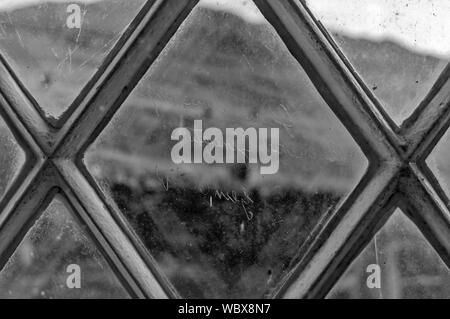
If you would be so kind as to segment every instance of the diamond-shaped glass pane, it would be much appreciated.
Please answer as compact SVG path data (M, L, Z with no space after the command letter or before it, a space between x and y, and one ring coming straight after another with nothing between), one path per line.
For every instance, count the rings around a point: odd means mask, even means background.
M57 118L67 109L101 64L126 27L136 15L145 0L102 0L94 1L90 0L70 1L31 0L23 1L0 1L0 51L4 54L18 76L37 101L47 116Z
M298 260L298 252L315 228L355 186L363 175L367 162L358 146L318 93L305 72L289 52L274 30L251 1L202 1L193 11L157 60L86 155L87 167L104 191L110 194L158 263L160 267L183 297L266 297ZM199 155L196 159L185 160L199 162L178 164L171 154L179 143L170 137L180 127L186 128L185 133L194 134L183 154ZM226 131L241 128L255 133L242 143L226 137ZM279 148L276 147L276 135L272 133L271 128L279 129ZM262 172L261 168L273 167L272 175ZM205 136L200 133L198 121L202 121ZM208 165L210 156L215 155L216 162ZM272 155L272 160L266 161L267 149ZM210 128L214 129L213 137L206 135ZM246 159L238 162L239 155ZM270 129L264 136L264 128Z
M439 142L426 161L443 190L450 199L450 196L450 139L450 131L447 131L440 142ZM448 206L450 203L447 203Z
M43 298L48 299L59 298L128 298L129 296L113 273L108 264L87 233L86 229L74 219L61 199L56 198L31 228L0 274L0 298Z
M406 0L307 0L308 5L319 20L325 25L357 71L369 87L381 102L389 114L399 126L414 110L420 103L432 87L450 59L450 21L448 17L450 10L450 2L446 0L418 0L414 1Z
M450 298L450 272L439 256L420 231L401 211L397 210L371 242L352 264L330 293L328 298L380 298L387 299L410 298L416 299L431 298Z
M21 169L25 163L26 159L25 153L19 145L15 139L14 136L3 119L2 119L0 115L0 200L2 199L11 184L19 173Z

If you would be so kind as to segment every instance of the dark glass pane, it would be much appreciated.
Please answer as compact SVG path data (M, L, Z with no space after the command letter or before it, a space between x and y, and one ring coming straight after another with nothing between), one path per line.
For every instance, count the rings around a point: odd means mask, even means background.
M87 167L104 191L111 196L159 264L160 268L184 297L230 298L267 296L298 260L299 249L322 219L326 218L362 177L367 161L354 141L320 96L302 68L290 54L274 30L251 1L202 1L194 10L158 59L95 143L89 148L85 158ZM178 143L170 139L175 129L182 127L189 136L201 119L205 134L210 127L215 129L214 137L194 135L186 150L186 155L193 146L200 149L198 164L178 163L170 155ZM241 145L226 138L227 129L242 128L256 134ZM273 174L261 171L270 165L263 161L266 149L271 150ZM216 145L214 155L221 154L211 165L207 156L202 157L212 145ZM279 129L279 148L276 137L270 129ZM238 164L236 158L241 155L245 160ZM232 154L233 160L226 160L225 154ZM268 136L262 134L268 128Z
M47 0L25 1L0 1L0 51L4 54L18 76L37 101L47 116L57 118L67 109L98 68L126 27L135 16L145 0L105 0L91 1L87 0L75 1L51 1Z
M447 64L450 60L450 23L448 17L450 10L450 2L446 0L429 1L425 0L412 1L408 0L368 0L363 2L356 0L307 0L308 5L320 21L328 28L341 48L368 86L374 93L397 124L401 124L414 110L428 93Z
M349 268L329 294L328 298L381 298L386 299L411 298L415 299L436 298L450 298L450 275L449 270L432 247L414 224L398 209L394 214L371 242ZM376 280L378 273L380 279L378 286ZM374 265L379 266L378 270L374 270Z
M37 221L27 234L0 274L0 298L42 298L46 299L63 298L128 298L128 295L117 279L104 258L87 234L85 229L75 221L62 201L56 198ZM74 286L77 282L76 276L79 269L80 287ZM72 265L80 266L76 271Z

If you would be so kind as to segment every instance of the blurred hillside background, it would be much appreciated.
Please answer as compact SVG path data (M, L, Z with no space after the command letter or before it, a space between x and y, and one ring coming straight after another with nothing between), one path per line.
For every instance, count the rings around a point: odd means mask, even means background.
M267 297L301 258L300 250L341 201L360 181L367 166L367 160L346 130L324 102L303 70L290 54L273 29L250 1L203 1L197 6L108 126L86 153L85 163L102 189L124 214L157 262L160 269L183 297ZM81 2L82 28L69 30L66 26L67 2L28 1L0 8L0 50L47 116L57 118L66 110L89 79L142 5L144 0L106 0ZM64 201L58 199L46 211L26 237L9 263L0 274L0 297L64 298L79 297L119 298L126 296L85 230L65 207ZM378 297L395 298L448 297L448 275L415 227L398 212L380 234L380 244L369 246L340 281L329 297ZM334 36L358 71L392 116L400 123L419 104L449 60L441 53L424 52L395 39L357 35L342 28L332 28ZM205 127L280 127L280 172L274 175L261 177L257 165L174 165L170 158L172 129L182 126L192 129L194 119L202 119ZM23 162L23 154L4 123L1 123L0 196L4 193ZM383 288L368 291L365 268L384 257L390 267L382 267ZM80 263L84 272L81 291L65 289L66 268L69 263ZM435 160L435 171L444 172L443 179L450 180L448 153L444 149Z

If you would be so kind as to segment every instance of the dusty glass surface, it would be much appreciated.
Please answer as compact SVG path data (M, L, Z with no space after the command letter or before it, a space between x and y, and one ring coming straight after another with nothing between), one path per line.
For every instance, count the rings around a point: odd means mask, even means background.
M290 54L274 30L251 1L202 1L193 11L164 51L94 144L88 150L84 160L88 169L104 191L112 197L156 260L163 271L183 297L244 298L268 296L279 281L297 262L299 249L315 228L357 184L366 169L367 161L354 141L320 96L303 70ZM207 137L193 140L188 146L208 148L215 141L218 153L231 151L235 158L242 152L247 159L245 163L175 164L170 154L177 142L170 139L175 128L184 127L194 134L194 121L202 120L203 129L214 128L225 135L227 128L255 129L261 134L263 128L279 128L279 149L275 150L273 139L259 135L259 141L279 157L279 170L271 174L262 174L260 164L250 163L252 148L258 145L250 141L241 149L228 141Z
M56 198L31 228L0 274L0 298L4 299L29 298L55 299L76 298L128 298L128 295L115 276L104 258L87 234L85 229L76 221L60 199ZM71 288L77 283L75 267L71 269L71 265L79 265L81 288Z
M402 298L422 299L439 298L450 298L450 272L444 263L416 226L398 209L371 242L352 264L330 293L327 298L350 298L354 299L365 298L397 299ZM379 271L374 269L374 265L379 265ZM377 273L381 280L377 282Z
M2 199L11 184L17 176L25 163L26 159L25 153L19 145L15 139L11 131L8 127L4 120L0 117L0 200Z
M414 110L430 90L443 70L450 60L450 22L448 18L450 11L450 0L367 0L363 1L353 0L307 0L308 5L319 20L325 25L357 71L382 104L388 113L399 126Z
M450 155L450 131L447 131L446 133L427 159L426 162L429 167L438 181L443 190L450 199L450 161L449 163ZM447 203L448 206L450 203Z
M0 51L12 66L17 75L39 104L47 116L57 118L67 109L101 64L124 30L138 12L145 0L100 0L96 1L88 0L73 1L63 0L59 1L39 0L0 1Z

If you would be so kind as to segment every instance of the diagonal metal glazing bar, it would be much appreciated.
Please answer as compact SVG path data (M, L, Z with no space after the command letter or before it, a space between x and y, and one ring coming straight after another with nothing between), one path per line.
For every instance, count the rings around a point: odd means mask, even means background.
M85 106L87 101L89 101L96 89L108 73L106 71L116 56L123 46L128 40L131 34L140 26L143 19L157 0L148 0L109 53L96 73L82 90L77 98L67 111L58 119L45 119L44 114L37 104L33 97L24 86L8 64L3 56L0 55L0 90L12 106L23 123L32 134L37 141L46 156L51 157L58 142L72 126L73 120Z
M410 169L405 169L402 173L402 177L399 186L399 194L402 194L403 211L409 215L427 239L432 245L449 268L450 268L450 213L447 206L440 198L428 180L415 164L411 164Z
M402 141L399 137L384 120L334 49L321 31L305 6L298 0L277 1L273 0L255 0L255 2L268 21L272 24L293 56L302 66L324 99L336 115L346 127L371 162L384 161L394 162L398 161L403 151L401 147Z
M105 59L101 66L77 98L76 100L79 104L73 104L67 112L62 117L58 122L58 128L62 128L55 137L55 148L73 127L75 122L79 117L79 115L85 111L86 107L90 104L94 97L102 87L102 85L115 69L118 62L128 46L132 43L140 33L144 27L155 13L157 9L163 1L161 0L147 0L136 17L132 21L117 43Z
M130 273L122 261L115 252L119 248L110 246L97 224L85 212L76 198L68 191L69 187L61 176L58 170L51 161L46 161L33 177L31 181L27 184L27 188L22 194L21 198L15 202L10 209L11 213L2 215L0 226L0 270L4 267L23 239L25 235L53 199L57 193L61 193L64 198L68 198L67 203L68 207L84 225L87 225L92 238L96 243L99 248L119 279L132 297L147 297L145 291L139 287L138 282ZM120 238L120 234L115 234L116 238ZM120 243L126 246L125 240ZM131 256L133 252L127 252ZM110 225L109 229L114 229Z
M62 179L60 179L60 184L61 188L53 189L51 193L56 193L53 198L57 198L63 202L67 209L71 212L73 217L82 225L89 236L89 238L93 240L99 250L102 251L102 255L108 262L109 267L112 269L124 288L129 294L130 298L146 298L145 289L141 289L138 284L138 280L134 279L133 274L130 274L124 264L114 252L114 247L110 247L108 243L99 229L94 222L82 207L68 190L68 184ZM76 205L72 205L71 203L76 203ZM73 197L70 201L69 197Z
M400 132L408 142L405 157L410 164L411 174L416 174L416 179L423 182L416 185L425 189L420 190L416 189L416 192L420 192L427 193L432 187L434 196L441 199L446 203L450 202L448 195L443 190L440 186L435 176L426 163L426 160L448 129L450 125L450 64L448 64L429 94L418 109L411 118L406 121ZM427 205L441 210L441 214L449 215L447 204L444 210L442 205L433 206L431 202ZM429 213L426 209L420 212L424 215ZM417 209L423 206L417 205ZM421 200L427 200L427 197Z
M15 140L24 152L25 157L25 161L22 167L18 167L19 171L14 179L7 189L0 202L0 219L5 216L10 202L14 202L23 190L25 186L43 163L44 155L31 134L27 130L15 113L13 108L5 98L3 94L0 93L0 116L4 121L13 135Z
M32 177L27 183L26 187L21 194L20 198L14 201L10 201L8 207L1 213L0 230L0 270L4 267L12 253L13 253L37 215L41 206L44 202L54 184L52 177L57 171L49 166L47 162L33 172Z
M80 114L76 114L64 129L64 134L60 138L54 157L61 158L74 158L82 153L87 146L96 138L109 122L115 113L153 63L184 20L199 0L155 0L148 13L140 25L134 32L109 66L89 96L88 100L84 101L84 106L80 107Z
M415 164L411 164L400 170L390 184L384 189L380 189L381 193L376 202L378 206L371 207L364 216L358 216L358 209L366 209L357 203L346 213L336 229L330 233L325 232L321 235L328 239L324 245L317 245L317 251L311 251L311 261L306 255L304 264L299 267L296 274L291 274L292 280L283 283L278 295L289 298L324 298L335 283L343 274L351 263L365 247L376 233L384 224L397 206L410 217L446 264L450 269L450 213L446 204L442 201L429 181ZM368 186L364 191L373 190L373 186ZM323 264L326 264L326 269L320 273ZM347 229L353 229L352 234L348 233ZM381 177L377 176L375 180Z
M277 291L276 297L293 299L300 298L323 298L347 269L353 260L371 240L373 236L388 218L390 213L396 208L396 191L398 183L398 168L388 164L379 169L357 199L348 210L336 213L343 215L329 222L295 269Z
M154 0L146 16L142 19L142 23L138 26L107 69L91 93L90 98L80 107L81 111L74 115L74 119L68 121L62 136L58 141L58 146L51 158L67 182L67 190L73 197L72 202L76 200L83 204L83 208L96 223L111 246L115 248L117 253L145 292L146 297L163 298L176 295L164 278L157 278L160 272L155 270L156 266L148 252L141 244L120 213L116 213L113 206L104 200L103 194L95 187L83 165L82 160L85 149L101 132L124 101L157 57L198 1L186 0ZM164 282L163 288L158 282Z
M0 54L0 91L5 101L14 111L24 127L30 132L33 138L42 150L44 154L50 153L52 148L52 140L55 133L43 119L28 97L23 88L23 86L12 71L4 58Z
M404 207L446 264L450 269L450 216L448 195L442 189L433 173L425 162L427 158L450 126L450 63L443 72L431 91L410 119L406 121L400 132L408 143L408 147L405 153L405 161L408 161L408 167L403 170L401 181L398 192L404 194Z
M96 239L102 242L101 248L110 247L109 251L116 253L115 269L125 269L120 272L122 277L127 277L128 286L133 287L134 295L145 297L166 298L166 294L141 258L135 247L107 211L100 200L88 201L92 198L88 183L72 162L68 165L62 165L66 157L74 160L77 153L85 142L98 127L98 123L103 120L106 125L112 115L165 45L197 1L185 1L149 0L141 14L138 25L132 26L132 30L116 55L86 98L61 131L55 131L42 119L22 89L21 84L5 62L0 58L0 90L5 99L4 104L10 105L19 122L23 125L20 132L26 132L30 140L28 144L35 146L30 153L29 159L37 155L40 164L31 172L24 176L25 182L17 194L16 198L11 198L0 216L0 225L4 226L0 232L3 239L0 251L2 256L9 256L24 230L45 200L52 187L61 187L67 195L71 206L77 207L76 212L86 212L84 216L93 217L89 227L96 235ZM65 143L72 152L54 152L55 146ZM54 164L61 164L60 172L71 173L63 178ZM81 114L86 115L80 122L76 121ZM76 125L82 122L89 125L80 127ZM122 261L127 261L123 267L119 267ZM105 109L110 116L104 114ZM89 134L79 134L80 131ZM6 257L1 261L6 262Z
M447 221L450 217L449 207L445 204L450 202L448 195L442 189L433 173L426 163L427 158L447 131L450 125L450 63L443 72L431 91L419 108L405 124L401 131L408 143L408 148L405 154L409 162L410 169L404 178L402 187L400 191L406 191L405 198L412 200L406 204L411 206L411 210L415 210L422 222L427 224L430 229L429 235L432 241L434 237L440 239L442 248L437 250L444 261L449 260L450 244L448 239L450 235L450 225ZM413 194L422 194L422 197L413 196Z
M422 232L450 269L450 215L448 195L442 189L433 173L427 165L426 160L448 129L450 125L450 63L445 69L429 94L410 119L406 121L400 132L408 143L408 147L405 153L405 157L409 163L408 168L404 169L398 191L403 194L405 209Z
M96 192L81 173L73 162L69 160L63 160L55 162L59 166L57 170L61 177L59 184L62 191L66 196L74 211L78 213L87 225L102 248L106 251L106 255L112 261L109 263L115 266L116 273L128 289L135 293L131 296L142 298L150 298L167 299L168 295L155 276L153 269L149 268L147 261L142 258L140 253L135 247L134 243L126 233L122 230L120 226L98 196Z
M279 1L273 0L255 0L256 4L281 37L292 54L304 68L327 103L343 123L367 156L371 165L367 177L370 182L360 184L347 201L335 214L324 227L316 240L290 276L279 289L277 296L289 298L309 298L322 297L324 292L336 278L336 274L344 271L351 261L356 249L361 248L359 244L368 240L367 234L379 224L372 225L374 221L392 210L391 203L397 188L400 169L404 164L404 147L402 138L395 133L385 121L349 71L332 46L327 40L305 6L298 0Z
M21 204L32 201L36 203L41 202L41 198L47 193L46 183L41 180L42 173L45 162L45 155L35 139L33 132L29 132L27 127L25 126L16 112L19 106L23 102L20 89L16 85L9 72L5 69L5 65L0 57L0 115L14 136L17 142L24 151L25 155L25 162L10 188L9 187L0 204L0 269L2 269L15 249L15 245L22 232L26 231L26 223L36 211L33 207ZM36 187L43 182L39 189L42 193L38 194ZM8 86L8 90L4 91L6 86Z
M422 103L409 119L402 126L400 133L404 137L407 142L407 149L404 156L410 161L416 163L423 162L447 130L450 125L450 65L449 63L442 73L438 80Z
M110 67L111 62L115 59L117 55L122 49L127 42L130 36L142 25L142 21L148 16L148 12L154 7L158 0L147 0L142 7L139 12L128 26L124 33L120 37L112 49L107 55L95 73L70 106L58 119L47 119L53 127L59 129L63 127L70 128L70 124L66 125L66 121L75 119L77 117L72 115L74 112L79 114L90 100L95 93L98 86L103 82L105 77L109 73L105 71ZM55 141L60 139L64 134L64 130L60 130L62 131L56 136Z

